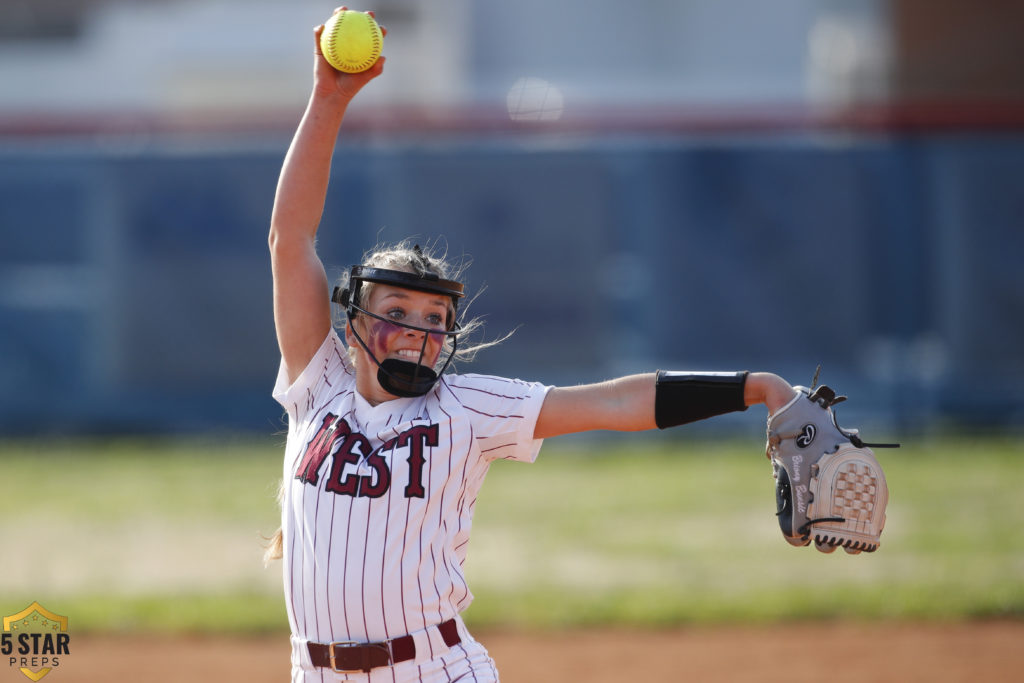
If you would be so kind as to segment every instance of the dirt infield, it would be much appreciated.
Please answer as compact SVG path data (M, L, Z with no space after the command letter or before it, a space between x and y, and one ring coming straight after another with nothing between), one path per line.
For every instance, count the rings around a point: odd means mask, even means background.
M827 680L832 683L987 681L993 683L1024 680L1024 622L984 622L928 625L827 623L779 626L699 628L652 632L605 630L557 633L481 632L476 634L497 661L504 683L620 683L636 681L754 682L761 683ZM186 637L175 638L82 636L74 639L72 653L44 679L49 683L67 683L93 681L143 681L153 683L212 681L243 681L247 683L280 683L288 680L288 636L242 639ZM29 680L16 670L3 668L0 681Z

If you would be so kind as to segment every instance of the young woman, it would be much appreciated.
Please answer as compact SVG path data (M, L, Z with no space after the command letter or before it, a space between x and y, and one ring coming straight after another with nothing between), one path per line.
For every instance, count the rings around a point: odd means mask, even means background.
M273 395L287 410L289 424L281 492L282 526L269 555L282 558L287 610L292 631L292 681L498 681L497 669L484 648L471 637L459 615L473 599L462 572L476 498L490 463L497 459L534 461L545 438L595 429L633 431L673 426L762 403L772 412L792 399L795 389L771 373L649 373L584 386L556 387L499 377L444 373L466 331L458 320L463 288L445 261L406 243L369 254L332 296L315 245L336 139L348 104L363 86L383 72L384 57L367 72L347 75L330 68L317 47L312 95L282 167L270 229L276 330L282 359ZM332 323L331 300L346 312L340 335Z

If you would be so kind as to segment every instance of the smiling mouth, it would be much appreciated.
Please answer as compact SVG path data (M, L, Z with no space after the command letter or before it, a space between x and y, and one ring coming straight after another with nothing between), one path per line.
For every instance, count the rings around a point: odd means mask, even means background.
M418 361L420 357L420 351L414 350L403 350L405 349L394 352L396 356L403 359L409 359L413 361Z

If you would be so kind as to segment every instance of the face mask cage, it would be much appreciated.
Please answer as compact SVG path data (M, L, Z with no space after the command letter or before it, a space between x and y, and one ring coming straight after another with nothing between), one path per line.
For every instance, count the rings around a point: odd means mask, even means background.
M455 319L458 299L464 296L462 284L455 281L442 279L432 274L420 275L413 273L361 266L353 266L350 272L349 288L335 288L331 300L345 308L346 314L356 340L378 367L377 378L382 387L390 394L401 397L412 397L424 395L431 389L450 364L457 350L458 336L462 331ZM372 282L443 295L452 298L453 308L446 323L446 329L426 328L392 320L373 313L359 305L361 288L364 282ZM354 323L357 312L394 326L423 333L423 339L418 358L415 362L392 358L379 361L358 332ZM449 353L442 364L440 360L431 367L423 364L430 335L439 335L452 342L449 349L445 343L441 343L442 353Z

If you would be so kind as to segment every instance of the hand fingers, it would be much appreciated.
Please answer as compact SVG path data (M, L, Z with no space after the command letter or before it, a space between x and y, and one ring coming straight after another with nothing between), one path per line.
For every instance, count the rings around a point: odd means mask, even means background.
M370 16L377 22L376 16L376 12L372 10L365 12ZM378 24L383 34L387 34L387 29L383 25L378 23Z
M386 27L378 22L378 25L381 31L383 36L386 36L388 32ZM376 21L376 12L372 10L365 12L370 16Z
M316 55L322 55L320 44L320 39L323 32L325 28L324 24L320 24L314 28L314 39L315 47L314 51Z

